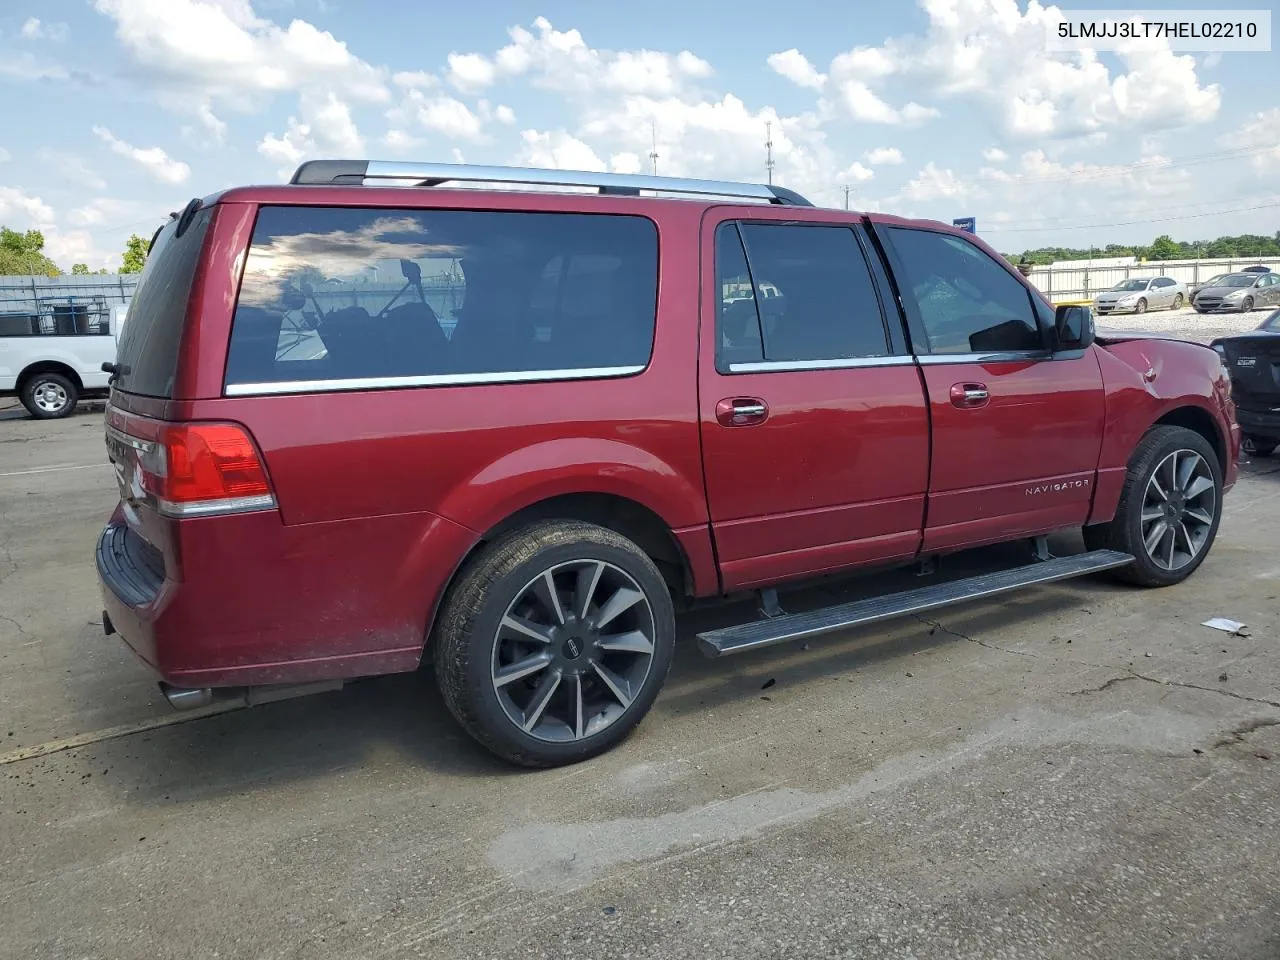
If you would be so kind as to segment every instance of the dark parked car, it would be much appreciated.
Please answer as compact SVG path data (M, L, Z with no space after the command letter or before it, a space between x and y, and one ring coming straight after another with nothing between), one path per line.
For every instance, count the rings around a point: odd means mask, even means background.
M121 496L96 546L106 632L116 632L161 679L171 702L193 704L247 686L246 700L432 664L447 708L480 743L514 762L544 767L581 760L618 744L649 710L673 660L677 609L754 592L764 616L699 634L702 652L718 657L1105 569L1152 588L1185 581L1209 554L1238 465L1239 435L1221 358L1202 344L1096 335L1088 307L1052 305L982 240L942 223L818 208L778 186L432 164L313 160L286 185L236 188L193 202L158 233L123 332L104 429ZM973 546L1024 540L1029 562L995 573L788 615L780 608L777 588L822 575L910 565ZM1050 558L1045 534L1083 527L1087 552ZM502 181L583 191L448 189L448 183Z
M1272 313L1252 332L1215 340L1211 345L1221 355L1230 374L1240 427L1251 452L1261 456L1271 455L1280 441L1280 309Z

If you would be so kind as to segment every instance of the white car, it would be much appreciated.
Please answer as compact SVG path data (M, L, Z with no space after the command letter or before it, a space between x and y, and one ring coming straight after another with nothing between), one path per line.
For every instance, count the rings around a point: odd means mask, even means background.
M0 312L0 396L18 396L30 414L37 419L51 419L69 416L81 400L109 394L109 374L103 370L103 364L115 362L117 342L126 307L107 308L104 304L80 304L70 301L66 303L40 303L34 313L28 310Z
M1148 310L1161 308L1180 309L1188 300L1186 286L1168 277L1145 277L1128 279L1097 295L1094 300L1094 311L1098 314L1129 312L1140 314Z

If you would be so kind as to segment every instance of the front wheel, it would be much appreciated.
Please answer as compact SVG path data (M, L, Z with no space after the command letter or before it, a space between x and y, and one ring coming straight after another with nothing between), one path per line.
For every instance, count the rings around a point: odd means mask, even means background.
M1138 314L1144 314L1147 309L1147 303L1146 299L1139 299L1136 304L1135 311Z
M476 740L504 759L530 767L550 767L581 761L604 752L622 741L648 712L664 681L673 657L675 634L674 610L668 587L652 560L631 541L609 529L577 521L548 521L529 526L490 544L467 566L444 603L434 637L434 661L440 690L451 713Z
M1242 300L1241 307L1241 311L1245 313L1250 312L1254 309L1254 301L1251 297L1247 297Z
M21 402L31 415L38 419L53 419L67 417L74 411L79 398L79 393L74 383L65 376L55 373L38 373L31 376L25 383L21 392Z
M1172 310L1181 310L1184 304L1184 296L1180 293L1175 296L1172 306Z
M1176 585L1189 577L1201 565L1215 538L1221 518L1223 480L1218 456L1208 441L1193 431L1177 426L1157 426L1141 440L1131 458L1116 515L1109 523L1085 528L1085 540L1090 549L1109 548L1134 555L1135 562L1114 572L1122 579L1145 587Z

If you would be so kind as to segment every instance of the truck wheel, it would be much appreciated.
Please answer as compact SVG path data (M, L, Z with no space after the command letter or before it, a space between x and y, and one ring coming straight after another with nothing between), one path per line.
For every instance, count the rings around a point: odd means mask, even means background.
M1202 436L1183 427L1157 426L1142 438L1130 461L1117 513L1111 522L1085 528L1085 540L1090 549L1108 548L1132 554L1135 562L1114 572L1123 580L1146 587L1168 586L1182 582L1198 568L1211 548L1220 523L1222 499L1222 473L1217 454Z
M67 417L74 411L79 398L78 391L74 384L65 376L55 373L38 373L31 376L24 384L21 394L21 402L31 415L38 419L53 419Z
M475 739L502 758L529 767L549 767L582 761L610 749L624 739L650 709L668 673L674 650L675 628L673 604L666 583L651 559L628 539L608 529L578 521L548 521L529 526L490 544L465 568L444 602L434 635L434 660L439 687L450 712Z

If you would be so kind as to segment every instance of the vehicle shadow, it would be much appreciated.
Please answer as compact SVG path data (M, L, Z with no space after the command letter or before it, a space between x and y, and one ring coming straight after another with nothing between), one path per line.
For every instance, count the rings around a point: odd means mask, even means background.
M417 673L357 681L339 691L259 706L153 730L94 746L94 762L112 767L111 780L125 788L122 801L146 805L165 805L215 796L269 791L281 785L351 775L403 783L406 777L433 785L456 779L500 779L527 774L489 754L458 727L440 699L429 668ZM1090 578L1082 585L1061 584L1022 598L1015 595L938 612L945 629L936 629L919 619L887 623L816 640L806 650L798 643L715 661L706 660L696 648L695 633L754 615L753 603L737 603L686 614L679 619L680 643L667 686L654 708L655 721L758 697L769 678L789 689L845 675L879 661L901 659L906 666L912 654L938 645L967 642L957 635L980 636L1020 621L1033 625L1037 618L1087 604L1094 591L1110 589L1102 579ZM833 580L783 594L784 606L795 611L897 589L911 589L926 581L899 573L843 581ZM998 547L951 559L928 582L968 575L1026 560L1025 548Z

